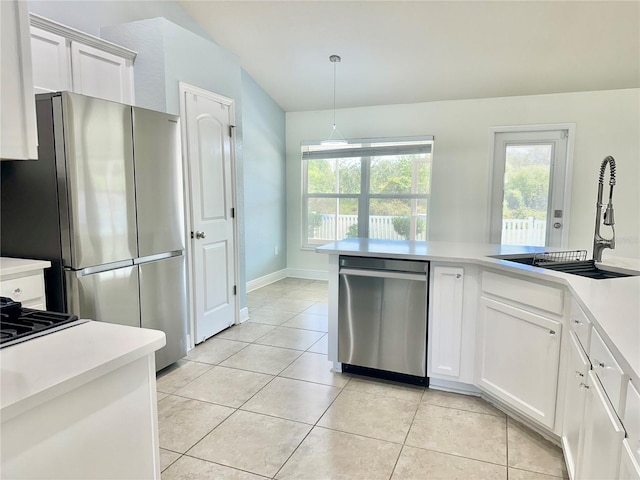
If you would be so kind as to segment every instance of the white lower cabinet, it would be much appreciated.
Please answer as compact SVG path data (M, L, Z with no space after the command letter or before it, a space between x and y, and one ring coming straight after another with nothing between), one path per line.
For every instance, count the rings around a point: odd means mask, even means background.
M429 367L429 376L436 374L457 378L460 374L462 331L464 269L459 267L433 266L431 270L430 279L431 290L430 295L430 309L429 335L430 343L428 351L430 356Z
M477 354L478 365L477 380L478 386L528 417L553 430L555 421L556 401L562 326L561 322L483 296L480 300L480 309Z
M640 464L634 455L633 450L628 439L623 440L620 464L620 468L618 478L621 480L640 480Z
M44 280L44 269L50 267L50 262L46 261L11 258L3 258L0 259L0 296L11 298L13 300L21 303L23 307L33 309L42 310L46 310L46 302Z
M576 334L572 330L569 334L569 351L566 381L565 400L562 434L562 444L568 471L571 479L576 479L575 475L578 459L580 432L582 426L587 390L586 385L590 364L589 360L585 354Z
M576 477L581 480L598 480L619 478L618 476L623 440L625 436L625 432L621 423L614 411L603 388L593 371L588 372L588 391L585 408L585 412L581 437L581 449Z

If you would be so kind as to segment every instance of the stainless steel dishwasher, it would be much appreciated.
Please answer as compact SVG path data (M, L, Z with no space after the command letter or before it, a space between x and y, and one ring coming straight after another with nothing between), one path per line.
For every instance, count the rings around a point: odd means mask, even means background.
M426 373L427 328L427 299L429 267L429 262L341 256L339 275L338 346L338 361L342 362L344 371L356 371L364 366L363 373L378 373L391 372L406 376L406 380L428 385Z

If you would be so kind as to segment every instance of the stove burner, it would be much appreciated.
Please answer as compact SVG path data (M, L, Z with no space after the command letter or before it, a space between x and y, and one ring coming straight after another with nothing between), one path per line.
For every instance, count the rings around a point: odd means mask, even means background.
M28 339L32 337L40 336L75 324L79 320L76 315L23 308L20 302L13 301L10 297L0 297L0 348L14 344Z

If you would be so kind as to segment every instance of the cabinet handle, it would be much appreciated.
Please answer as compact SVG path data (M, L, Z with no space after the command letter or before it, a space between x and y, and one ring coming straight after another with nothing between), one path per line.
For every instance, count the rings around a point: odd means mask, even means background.
M553 330L549 330L549 335L551 336L555 336L556 334L557 333Z
M461 274L456 274L456 279L459 279L463 276Z
M584 374L583 374L579 371L574 372L576 373L576 378L583 377L584 377Z
M19 287L14 289L13 293L18 295L22 293L22 291Z
M579 325L583 324L582 323L581 321L574 319L573 320L574 324Z
M584 383L580 383L579 387L583 389L588 389L590 388L589 385L588 385Z
M593 363L594 367L599 368L605 368L605 364L596 359L593 359Z

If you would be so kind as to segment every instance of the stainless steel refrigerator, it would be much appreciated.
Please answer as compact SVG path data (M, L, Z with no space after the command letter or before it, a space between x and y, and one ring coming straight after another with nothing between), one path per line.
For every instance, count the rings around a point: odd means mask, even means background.
M158 370L186 355L187 339L186 276L183 183L178 117L163 113L66 92L36 95L39 144L39 160L2 162L2 183L0 249L3 256L49 259L54 266L44 275L48 309L73 313L93 320L163 330L167 337L167 345L156 353L156 366Z

